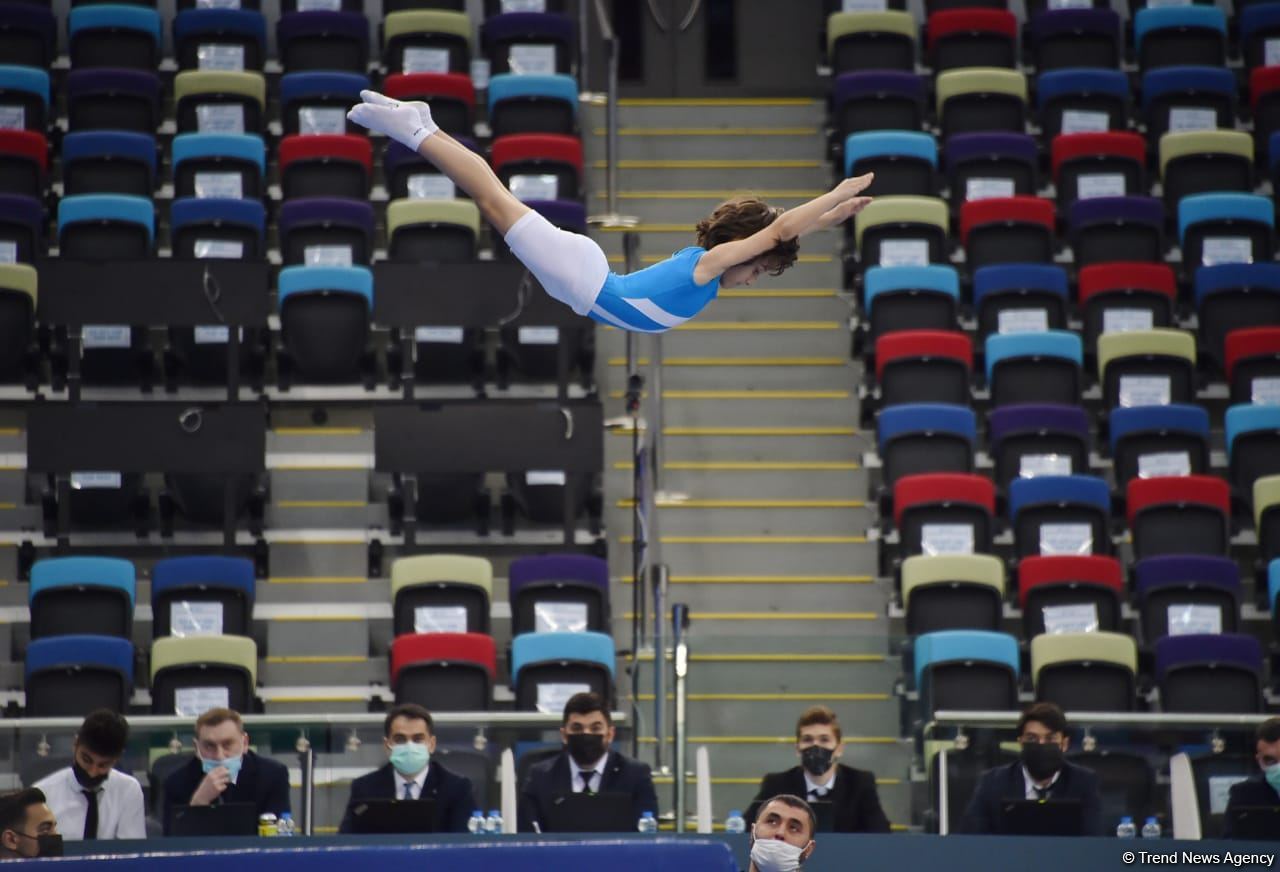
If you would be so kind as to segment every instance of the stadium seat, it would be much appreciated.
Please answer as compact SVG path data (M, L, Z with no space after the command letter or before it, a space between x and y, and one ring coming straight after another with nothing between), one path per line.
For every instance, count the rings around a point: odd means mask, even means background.
M1007 766L1018 761L1018 755L1007 750L1000 745L985 742L971 743L962 747L957 743L935 742L931 746L944 745L928 758L930 800L935 802L940 814L944 802L950 822L957 822L961 820L974 792L985 773L992 768L999 766ZM945 785L942 774L945 770Z
M1078 335L1068 330L1048 330L1040 332L1004 333L989 335L985 342L986 378L993 407L1038 402L1075 405L1079 400L1083 375L1083 347Z
M423 73L403 74L388 75L383 82L383 90L386 95L398 100L407 101L419 100L430 104L433 118L442 130L456 137L462 136L469 137L474 135L474 116L476 101L475 89L468 74L458 73Z
M850 133L881 130L920 131L924 125L925 115L924 97L925 89L923 78L910 71L883 70L843 73L836 78L832 92L832 122L836 144L842 144Z
M1236 192L1249 193L1253 187L1253 140L1244 132L1233 130L1168 132L1160 138L1158 150L1161 176L1167 213L1176 214L1178 204L1184 196L1202 193Z
M372 258L375 217L372 205L362 201L332 197L301 197L285 201L279 208L277 223L281 256L285 265L330 266L345 267L368 264Z
M924 403L886 408L879 412L876 423L877 450L882 463L884 484L891 488L900 476L929 472L969 472L973 471L976 436L976 420L972 410L964 406Z
M45 252L42 235L44 215L40 200L33 197L17 195L0 194L0 263L31 263Z
M977 630L996 631L1000 628L1005 582L1003 563L996 557L986 554L953 554L934 556L913 555L904 561L901 568L903 601L905 610L907 634L914 635L946 630Z
M513 635L528 633L608 632L611 620L609 604L609 575L606 560L588 555L563 554L523 557L513 560L508 570L509 596Z
M95 710L105 708L120 713L127 711L133 687L134 649L129 639L91 635L65 635L35 640L27 648L23 666L25 699L24 714L28 717L82 717Z
M596 529L599 522L600 496L592 476L582 476L574 486L562 470L550 469L506 473L506 489L502 497L504 530L514 530L516 515L533 524L562 526L564 522L566 488L574 487L570 502L570 522L576 522L587 511L589 528Z
M901 330L954 330L957 325L957 312L959 305L959 277L954 267L939 265L922 266L871 267L863 275L864 309L869 337L873 342L879 336Z
M941 199L929 197L885 197L875 199L854 218L855 241L862 266L924 266L947 261L947 238L949 222L946 204Z
M306 380L320 382L359 382L366 351L373 301L373 275L367 267L321 267L293 266L282 269L278 279L279 310L283 345L291 367Z
M1110 528L1110 492L1105 480L1085 475L1041 476L1013 479L1009 486L1008 509L1015 542L1015 552L1019 559L1034 555L1109 555L1112 551Z
M557 75L544 76L530 75L502 74L490 79L487 98L490 126L494 137L525 133L577 134L577 115L578 93L576 81L571 76Z
M34 267L20 263L0 263L0 383L28 382L35 377L38 360L38 347L35 343L36 335L35 314L38 297L38 277ZM0 239L0 252L5 243Z
M1092 771L1098 777L1102 811L1103 832L1107 832L1115 829L1124 817L1144 821L1157 811L1157 795L1156 774L1151 763L1143 753L1118 749L1102 748L1089 751L1075 751L1065 756L1069 762Z
M155 639L151 647L150 666L151 707L153 714L175 715L197 717L209 708L220 707L247 713L256 711L255 692L257 681L257 645L251 637L240 635L203 635L183 637L172 635Z
M915 70L917 25L911 14L905 11L887 8L880 10L856 11L832 14L827 21L827 57L834 74L839 75L853 71L897 70L911 73Z
M1190 333L1172 328L1102 333L1097 340L1097 368L1103 391L1103 409L1109 410L1121 406L1166 405L1172 403L1190 403L1195 401L1195 339Z
M1252 262L1199 267L1195 272L1194 285L1198 323L1198 336L1206 356L1221 369L1225 362L1227 336L1233 331L1259 325L1280 325L1280 266L1270 262L1270 227L1260 221L1253 227L1235 226L1235 232L1264 237L1267 241L1266 253ZM1206 250L1216 245L1259 246L1256 238L1251 241L1248 237L1216 237L1203 236ZM1259 197L1261 207L1269 217L1274 213L1270 201Z
M561 713L567 699L575 693L589 691L597 693L612 706L615 651L613 638L605 633L589 632L570 633L558 632L519 634L512 641L511 669L514 685L516 710Z
M1225 337L1224 366L1231 404L1280 404L1280 327L1256 327L1232 330Z
M1018 604L1023 614L1023 631L1026 638L1032 639L1046 633L1120 632L1123 627L1122 603L1125 598L1124 570L1117 559L1105 556L1060 555L1056 556L1030 556L1018 561Z
M441 525L474 522L477 529L487 532L491 507L491 499L482 474L431 474L419 472L416 477L418 495L415 520L421 524ZM423 327L417 331L420 355L423 348L432 348L428 338L423 338ZM429 371L430 379L441 380L441 376L453 374ZM424 364L418 362L419 377L428 377L421 374ZM472 374L468 369L459 379L464 380Z
M1237 405L1227 408L1224 425L1230 480L1238 495L1246 497L1252 493L1253 482L1262 477L1280 473L1280 405Z
M145 259L152 254L154 244L155 220L153 203L147 198L114 194L86 194L64 197L58 202L57 229L61 256L92 260Z
M1130 90L1126 74L1118 70L1086 69L1063 69L1044 72L1038 76L1036 94L1037 108L1043 135L1049 142L1061 134L1095 133L1126 130L1130 111Z
M1198 475L1182 474L1169 470L1162 476L1130 479L1126 487L1127 514L1135 559L1174 554L1223 555L1227 553L1230 535L1231 503L1230 489L1224 480L1214 475Z
M1122 59L1120 18L1113 10L1105 8L1068 8L1048 9L1030 17L1031 55L1037 71L1042 74L1054 70L1093 68L1116 69Z
M49 68L55 56L57 22L52 10L41 5L23 2L7 2L0 5L0 57L10 64L42 69Z
M436 633L462 633L488 635L493 583L493 567L489 560L477 557L439 554L397 558L391 565L391 592L395 636Z
M492 705L492 689L496 674L497 655L493 639L488 634L478 633L439 632L423 634L399 635L392 641L390 649L390 676L397 703L414 702L430 706L437 711L488 711Z
M1242 634L1164 636L1155 644L1155 670L1159 688L1161 708L1165 712L1208 714L1249 714L1262 712L1263 653L1257 638Z
M123 194L149 198L156 187L157 153L155 139L147 134L121 131L70 132L63 139L61 152L64 195L89 194Z
M281 140L279 150L282 189L286 200L293 198L341 198L361 200L367 196L372 170L372 146L367 138L357 135L294 135Z
M467 198L465 192L455 186L453 182L426 159L398 143L390 141L383 154L383 172L389 194L392 199L423 199L441 201ZM475 150L474 142L460 138L460 143Z
M1241 4L1236 10L1236 23L1238 27L1240 52L1249 70L1280 65L1280 10L1273 2Z
M149 134L154 134L161 121L161 81L153 71L130 70L80 69L67 72L65 88L69 131L79 131L101 129L117 129ZM3 99L3 76L0 74L0 99Z
M1083 316L1082 336L1087 350L1095 349L1101 333L1171 327L1173 322L1173 309L1177 293L1177 282L1172 268L1166 264L1124 261L1091 265L1080 268L1077 281L1078 304Z
M356 131L346 118L346 113L354 103L360 101L359 91L370 87L368 78L362 73L336 72L291 72L281 77L280 86L281 121L285 135L304 134L318 134L337 135Z
M261 135L263 131L266 97L266 81L260 73L252 72L187 70L178 73L174 79L174 98L177 128L180 133L252 133Z
M1071 205L1068 215L1070 239L1075 262L1082 267L1100 263L1109 263L1122 260L1160 262L1164 261L1164 210L1159 199L1144 196L1079 198Z
M893 521L899 532L899 551L902 556L922 555L985 554L991 551L995 511L995 490L990 478L968 473L925 473L900 477L893 484Z
M996 485L1004 490L1014 478L1042 475L1061 475L1084 474L1088 469L1090 439L1088 414L1081 408L1073 405L1037 404L1008 405L992 408L988 415L988 431Z
M491 166L501 181L521 200L574 200L583 198L583 156L581 139L569 136L545 134L529 134L502 137L495 140L491 148Z
M30 613L30 638L37 639L51 636L76 635L115 636L131 639L136 589L134 564L126 560L103 557L64 557L37 560L32 566L28 594Z
M0 130L0 193L13 194L41 199L46 191L49 154L48 142L40 131L16 130Z
M1193 65L1211 67L1223 67L1226 55L1227 31L1225 14L1221 9L1211 6L1194 5L1175 7L1149 7L1139 10L1133 17L1135 54L1142 72L1160 67Z
M1001 711L1016 709L1019 674L1019 655L1016 638L1003 633L968 630L950 630L920 635L914 642L914 677L926 718L936 710Z
M1059 208L1067 215L1076 201L1105 197L1129 197L1142 194L1146 189L1145 173L1146 147L1144 140L1136 133L1109 131L1096 133L1073 133L1056 136L1051 143L1051 165Z
M1265 264L1273 258L1275 208L1269 198L1250 194L1199 194L1186 197L1179 203L1178 218L1183 261L1189 273L1199 266L1210 268L1205 273L1209 287L1219 286L1223 277L1269 276ZM1263 318L1252 317L1239 326L1274 322L1276 317L1269 315ZM1217 348L1216 359L1220 361L1223 336L1217 336L1216 341L1204 343ZM1275 282L1263 280L1263 288L1270 288Z
M1163 405L1112 409L1109 420L1109 438L1116 485L1122 489L1133 479L1205 474L1209 468L1209 439L1210 425L1208 412L1201 405Z
M844 176L851 177L871 172L876 173L873 187L878 196L934 196L938 193L937 172L937 148L934 138L924 133L910 131L869 131L851 134L845 139L843 148Z
M1274 556L1278 549L1273 526L1276 522L1276 515L1274 502L1267 507L1272 510L1268 519L1268 532L1269 540L1267 549L1272 555L1267 564L1267 602L1272 618L1273 633L1280 625L1280 567L1280 561ZM1263 528L1259 527L1260 535Z
M388 259L394 261L433 261L445 263L472 263L477 257L480 226L480 213L475 204L468 200L422 200L400 199L391 201L387 209Z
M279 17L276 28L277 43L281 64L288 73L316 71L349 73L362 75L367 71L369 59L368 21L361 12L318 9L298 12L286 12Z
M960 210L960 238L966 252L966 262L972 270L998 263L1052 263L1055 248L1054 229L1056 218L1052 201L1032 196L1011 196L967 201Z
M100 3L70 8L68 16L68 48L72 68L90 68L97 67L154 71L159 60L162 39L160 14L153 8L124 4Z
M969 339L960 331L913 331L896 332L880 336L875 343L876 380L879 387L879 405L883 407L913 403L944 403L962 405L969 403L972 366L972 347Z
M978 337L984 339L994 333L1040 332L1065 329L1067 325L1068 279L1065 269L1054 265L1026 263L1006 263L976 268L973 274L973 305L978 321Z
M1020 71L990 67L977 67L949 71L939 74L936 79L936 109L942 138L945 142L955 133L997 131L1024 132L1028 91L1026 77Z
M383 65L388 73L468 73L472 52L472 25L465 13L446 11L416 9L385 14L383 22Z
M953 69L976 67L991 67L1014 68L1017 64L1017 21L1013 14L1004 9L958 8L937 11L930 14L927 21L926 63L937 74Z
M1249 98L1255 138L1255 147L1259 161L1274 154L1275 150L1270 147L1272 136L1280 130L1280 67L1260 67L1253 70L1249 79Z
M1030 640L1030 659L1035 696L1038 701L1051 701L1069 711L1129 712L1135 710L1138 666L1138 652L1133 637L1126 633L1100 631L1078 632L1041 633Z
M1147 142L1155 143L1168 131L1183 132L1234 128L1236 83L1234 72L1221 67L1187 66L1180 65L1151 70L1142 77L1142 104Z
M154 637L219 635L251 636L256 584L253 564L249 559L220 556L169 557L153 565L151 576L151 601Z
M0 110L5 120L5 128L12 130L26 130L44 133L52 120L50 116L50 103L51 89L49 73L44 70L31 67L4 64L0 66Z
M953 208L960 209L966 202L992 198L1033 197L1038 189L1039 152L1035 140L1027 134L1005 132L957 133L947 140L944 152L946 173Z
M480 29L481 46L489 60L493 74L572 74L576 66L576 44L574 20L569 15L540 12L510 12L488 18L482 22Z
M1144 644L1152 646L1165 636L1235 633L1239 622L1241 591L1239 570L1234 561L1225 557L1177 553L1138 559L1134 567L1135 590Z
M223 71L261 70L266 53L267 36L266 21L262 13L255 10L228 8L198 8L178 12L173 19L172 28L175 59L180 69Z
M264 257L266 250L265 242L266 214L262 201L190 197L174 200L170 213L173 258L207 259L212 258L255 259Z

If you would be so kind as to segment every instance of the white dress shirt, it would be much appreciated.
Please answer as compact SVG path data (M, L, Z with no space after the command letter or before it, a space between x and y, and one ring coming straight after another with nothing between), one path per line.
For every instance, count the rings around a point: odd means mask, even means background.
M411 784L412 799L416 800L421 799L421 793L429 770L430 764L412 778L407 778L393 769L396 787L395 799L405 799L405 784Z
M1029 800L1038 800L1042 798L1037 791L1037 785L1024 765L1021 770L1024 776L1025 788L1025 798ZM1058 780L1062 770L1058 770L1054 774L1045 787L1040 789L1047 790L1053 786Z
M99 788L97 801L98 809L97 839L141 839L146 837L143 795L139 782L133 776L113 769ZM65 767L38 781L34 786L45 794L48 805L56 817L59 831L66 840L82 840L88 801L70 766Z
M590 783L593 792L597 793L601 792L605 765L608 758L607 752L593 766L582 768L569 756L571 772L571 789L573 793L583 793L584 786L580 773L585 772L593 773Z
M804 777L806 788L806 799L813 798L825 799L830 796L834 786L838 770L832 772L831 778L825 783L819 783L814 780L806 770L804 773ZM822 795L818 797L814 797L815 791L823 791Z

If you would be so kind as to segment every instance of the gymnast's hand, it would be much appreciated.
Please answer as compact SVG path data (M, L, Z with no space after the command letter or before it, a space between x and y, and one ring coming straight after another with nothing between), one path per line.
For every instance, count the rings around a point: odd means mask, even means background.
M365 90L360 93L364 101L351 109L347 114L349 120L373 131L384 134L412 150L416 151L421 142L438 130L427 104L419 101L402 103L373 91Z
M869 187L874 180L874 173L867 173L860 176L844 179L836 186L835 191L839 194L842 201L856 197Z

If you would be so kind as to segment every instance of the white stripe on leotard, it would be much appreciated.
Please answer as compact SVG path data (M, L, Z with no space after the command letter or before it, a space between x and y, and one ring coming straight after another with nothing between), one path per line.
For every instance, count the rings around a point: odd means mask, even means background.
M666 330L649 330L641 327L629 325L611 314L598 305L594 305L590 311L592 315L597 316L608 323L621 329L637 332L655 333L664 332Z
M647 298L625 298L621 299L655 322L661 324L665 327L670 328L683 324L688 318L677 316L666 311Z

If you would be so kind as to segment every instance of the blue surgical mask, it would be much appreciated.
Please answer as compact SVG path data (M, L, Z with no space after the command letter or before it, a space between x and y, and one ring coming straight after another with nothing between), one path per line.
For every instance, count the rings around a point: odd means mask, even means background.
M401 775L408 778L416 775L429 765L430 754L426 744L414 742L405 742L405 743L393 745L390 752L389 758L392 765Z
M1278 792L1280 792L1280 762L1264 767L1264 775L1267 782L1270 786Z
M237 756L225 758L220 760L213 760L201 758L202 770L206 774L220 767L227 769L230 781L232 784L236 783L243 761L242 755L235 755Z

